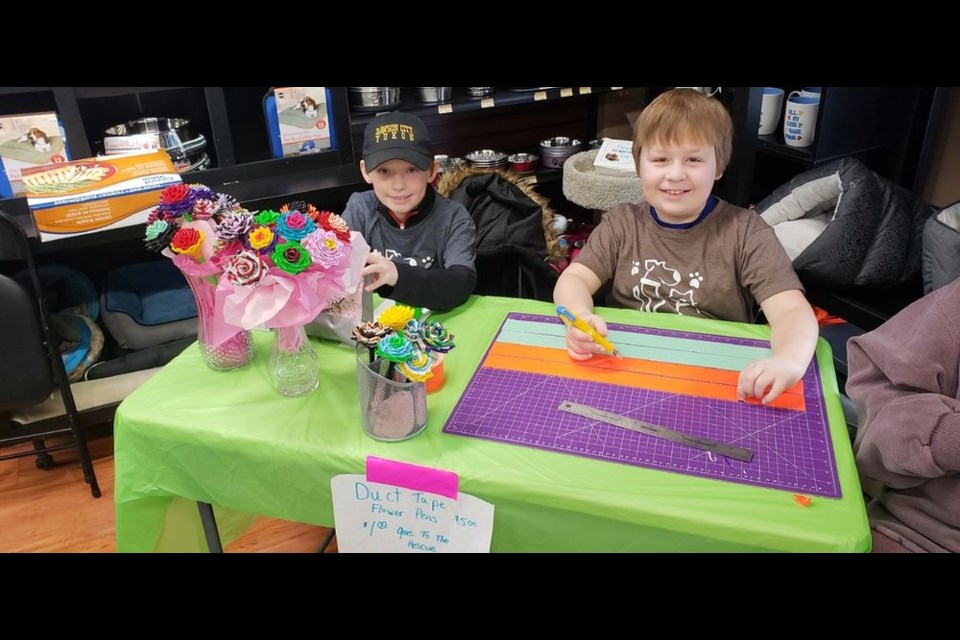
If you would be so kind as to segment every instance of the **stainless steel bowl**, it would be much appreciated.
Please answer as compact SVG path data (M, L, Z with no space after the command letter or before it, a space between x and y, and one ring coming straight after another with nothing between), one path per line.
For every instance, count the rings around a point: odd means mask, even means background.
M445 155L435 155L435 159L437 162L441 173L452 171L467 165L463 158L457 157L452 157Z
M565 161L580 150L582 146L581 140L562 136L558 136L541 141L540 148L541 162L545 168L559 169L562 168Z
M474 150L464 156L470 166L481 168L498 168L506 166L508 154L503 152L489 149Z
M106 134L112 136L122 136L152 133L175 133L180 141L192 140L196 137L190 124L190 120L185 118L173 118L145 117L112 126L105 130Z
M452 96L452 87L416 87L417 91L417 98L420 103L431 104L444 102L449 100Z
M349 101L352 108L356 110L365 111L376 111L383 110L394 107L400 104L401 87L348 87Z
M510 164L510 169L517 173L525 174L535 171L539 158L537 155L528 153L519 153L508 156L508 161Z
M209 157L204 152L207 142L203 134L194 134L189 119L179 118L163 118L149 117L130 121L112 126L105 130L106 136L123 137L153 133L158 136L160 144L168 154L178 171L205 169L210 163Z
M493 87L466 87L466 92L468 96L475 97L483 97L489 95L493 93L495 88Z

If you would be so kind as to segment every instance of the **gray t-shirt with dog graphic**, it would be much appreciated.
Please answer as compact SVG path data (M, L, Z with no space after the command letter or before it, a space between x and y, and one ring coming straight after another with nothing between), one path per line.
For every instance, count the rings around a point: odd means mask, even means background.
M654 220L648 203L619 205L605 214L575 261L589 268L603 282L614 281L606 302L610 306L752 323L754 317L754 304L787 290L804 290L789 259L770 226L756 213L719 200L713 211L695 227L683 229L663 227Z

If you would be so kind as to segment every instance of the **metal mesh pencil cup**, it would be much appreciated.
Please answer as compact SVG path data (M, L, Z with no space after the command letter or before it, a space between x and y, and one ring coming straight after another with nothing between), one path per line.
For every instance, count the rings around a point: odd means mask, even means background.
M426 387L423 382L399 382L386 376L392 370L390 361L375 357L370 361L370 349L357 344L356 351L358 392L364 432L370 437L379 441L394 442L406 440L419 434L426 428L427 420Z

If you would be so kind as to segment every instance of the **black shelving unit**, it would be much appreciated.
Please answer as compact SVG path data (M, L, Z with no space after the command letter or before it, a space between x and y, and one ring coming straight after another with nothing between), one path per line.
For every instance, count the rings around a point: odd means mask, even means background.
M184 174L184 180L199 182L234 196L253 207L273 206L298 197L336 210L352 192L367 188L357 167L364 128L374 113L349 109L347 87L332 87L328 108L337 142L336 148L302 156L272 159L262 102L270 87L0 87L0 115L55 110L60 115L73 158L91 157L101 150L106 128L141 117L188 117L195 131L205 136L211 167ZM400 108L420 115L427 123L438 152L461 156L474 149L491 148L538 153L540 140L559 135L580 138L585 143L597 135L597 96L621 87L564 87L519 91L503 89L483 98L468 97L463 87L457 87L448 103L427 105L414 102L415 89L405 87ZM51 253L67 249L126 241L139 237L141 229L133 227L35 245L38 253ZM17 217L34 240L37 235L24 198L0 200L0 208ZM561 171L538 170L537 180L548 191L559 188Z
M466 94L464 88L453 88L453 96L449 101L425 104L414 100L414 87L401 89L401 104L386 110L401 110L420 116L456 114L495 108L550 101L559 99L593 95L622 89L625 87L563 87L522 90L502 89L484 97L473 97ZM378 110L352 108L351 119L355 126L364 126Z
M337 148L302 156L272 159L262 102L270 87L0 87L0 115L54 110L63 124L73 158L91 157L101 150L106 128L142 117L172 117L189 119L195 132L203 135L206 141L205 153L210 157L210 169L183 174L184 180L200 182L250 203L279 203L296 197L320 200L332 205L331 198L339 198L362 187L363 181L355 166L345 88L333 88L329 110L338 143ZM141 234L143 230L135 227L73 238L37 246L38 253L52 252L76 246L108 244ZM15 216L34 239L37 235L24 198L0 200L0 208Z
M762 98L762 87L750 87L748 101L757 103L756 115L747 120L739 136L739 144L747 149L753 164L749 172L738 176L741 193L749 193L748 199L738 204L759 202L777 187L810 168L845 157L855 157L882 176L921 196L928 177L948 88L940 87L823 87L814 141L810 147L796 148L785 145L781 127L771 135L758 137L759 103ZM809 281L802 275L808 299L813 303L867 330L874 328L924 293L919 279L896 287L880 290L855 287L845 291L827 290L818 283ZM783 87L787 95L798 87Z
M437 153L460 157L474 150L493 149L509 153L524 152L538 154L541 140L556 136L579 138L584 144L597 136L597 96L607 92L619 90L624 87L563 87L522 91L501 89L486 97L476 98L466 95L464 87L453 87L453 96L449 101L437 104L425 104L415 101L416 89L404 86L401 90L401 103L386 110L399 110L417 115L428 127ZM378 111L352 109L350 115L353 146L359 155L364 128ZM538 180L548 183L562 175L560 171L538 171Z
M751 171L738 173L740 193L745 199L737 204L755 203L794 176L813 167L844 157L856 157L882 176L918 194L922 190L929 168L936 128L945 98L945 90L937 87L823 87L818 112L814 143L809 147L799 148L786 145L780 125L772 135L757 136L762 87L748 87L746 103L756 103L756 113L746 117L738 131L736 144L752 158ZM786 95L800 87L783 87Z

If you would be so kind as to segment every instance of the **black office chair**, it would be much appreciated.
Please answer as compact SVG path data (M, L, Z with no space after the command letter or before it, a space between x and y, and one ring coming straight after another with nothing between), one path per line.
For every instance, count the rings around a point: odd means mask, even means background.
M85 439L81 431L81 425L75 401L42 296L39 278L26 236L19 224L0 210L0 262L16 261L25 265L33 291L29 291L11 277L0 274L0 352L3 356L0 366L0 445L11 445L32 441L35 449L0 455L0 460L38 455L38 466L48 466L50 452L77 447L85 480L90 486L93 497L99 498L101 494ZM64 412L54 420L45 420L32 423L19 423L11 417L11 413L49 401L58 391ZM71 433L72 443L46 446L44 439L51 436Z

